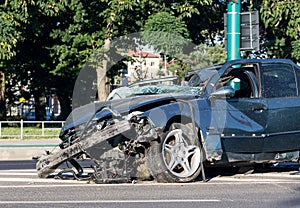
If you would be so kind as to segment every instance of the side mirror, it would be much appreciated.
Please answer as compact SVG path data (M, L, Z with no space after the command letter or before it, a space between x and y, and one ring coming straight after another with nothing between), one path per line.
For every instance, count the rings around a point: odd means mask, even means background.
M221 88L214 92L210 94L209 99L216 98L220 98L218 99L223 98L223 99L226 98L233 97L235 93L235 90L230 86L225 86Z

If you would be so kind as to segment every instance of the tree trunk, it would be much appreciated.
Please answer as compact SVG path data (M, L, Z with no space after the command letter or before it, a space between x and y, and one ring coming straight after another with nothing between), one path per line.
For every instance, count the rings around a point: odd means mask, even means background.
M72 110L71 103L71 99L67 92L62 94L58 93L60 94L57 94L57 95L60 105L61 110L60 117L59 119L62 120L66 120L67 116L68 117Z
M101 101L105 101L109 93L109 80L106 75L108 62L109 58L105 52L104 53L102 65L100 61L100 65L101 66L97 67L97 75L98 93L98 100ZM104 51L105 51L109 50L110 44L111 42L109 38L105 40L104 47Z
M35 116L36 116L35 120L40 121L46 120L46 104L45 97L41 91L40 89L35 88L33 92L33 94L35 102Z
M0 71L0 120L4 120L6 116L6 110L5 93L5 76L4 72Z

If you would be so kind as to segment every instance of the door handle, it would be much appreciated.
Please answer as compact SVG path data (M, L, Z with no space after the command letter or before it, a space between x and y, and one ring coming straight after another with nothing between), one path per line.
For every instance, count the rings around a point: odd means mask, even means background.
M265 106L253 106L252 109L252 111L261 112L269 109Z

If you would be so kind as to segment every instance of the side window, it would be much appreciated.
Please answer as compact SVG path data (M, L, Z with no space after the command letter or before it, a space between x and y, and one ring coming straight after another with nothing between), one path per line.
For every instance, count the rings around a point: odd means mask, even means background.
M241 66L234 68L229 68L220 79L218 83L219 86L231 86L235 91L233 98L257 98L258 96L258 87L257 80L254 73L255 69L254 66L247 64L247 66Z
M253 97L253 92L249 76L245 73L248 72L241 69L240 69L236 71L232 71L234 72L230 73L232 77L232 78L227 84L227 85L232 87L235 91L234 99L235 98L248 98Z
M263 64L262 67L262 93L263 97L267 98L286 97L297 96L296 81L295 74L294 70L292 66L287 64Z

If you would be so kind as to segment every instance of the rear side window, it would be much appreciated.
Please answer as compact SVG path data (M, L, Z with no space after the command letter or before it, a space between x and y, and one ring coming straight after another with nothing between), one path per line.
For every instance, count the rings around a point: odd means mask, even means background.
M284 97L288 97L297 96L297 87L295 74L294 70L292 66L287 64L281 64L277 63L279 64L263 64L262 67L262 93L263 97L268 98Z

